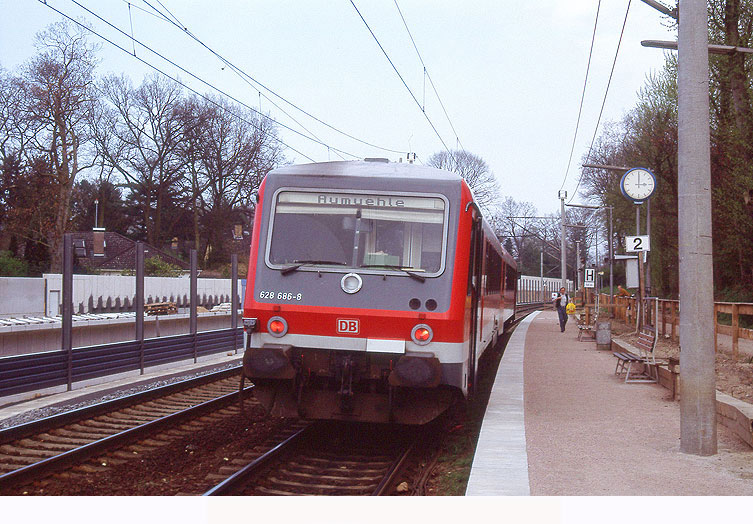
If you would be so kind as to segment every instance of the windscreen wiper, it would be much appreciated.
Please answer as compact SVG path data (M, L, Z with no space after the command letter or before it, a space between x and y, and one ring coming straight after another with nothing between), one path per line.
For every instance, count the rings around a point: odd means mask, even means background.
M318 260L295 260L293 264L285 268L281 269L281 274L286 275L290 273L295 271L304 265L346 265L346 263L340 261Z
M412 278L423 283L427 278L417 273L416 271L423 271L415 268L403 267L397 265L385 264L363 264L358 267L365 268L384 268L386 269L402 271Z

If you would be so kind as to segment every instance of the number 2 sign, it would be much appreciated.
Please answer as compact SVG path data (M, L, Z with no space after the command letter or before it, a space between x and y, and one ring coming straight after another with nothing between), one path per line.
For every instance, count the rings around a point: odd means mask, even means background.
M647 234L643 236L626 236L625 238L626 252L635 252L650 251L650 238Z

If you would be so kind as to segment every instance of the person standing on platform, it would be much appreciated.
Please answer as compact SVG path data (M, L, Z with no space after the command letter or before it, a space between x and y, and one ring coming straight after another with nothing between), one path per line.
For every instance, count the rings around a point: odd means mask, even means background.
M554 306L558 313L561 332L565 332L565 327L568 319L568 315L566 309L567 305L570 301L570 298L566 291L565 287L561 287L558 294L554 300Z

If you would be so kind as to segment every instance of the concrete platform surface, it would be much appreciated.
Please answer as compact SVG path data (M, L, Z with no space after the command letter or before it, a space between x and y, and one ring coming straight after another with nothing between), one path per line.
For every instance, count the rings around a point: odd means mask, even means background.
M578 342L575 322L568 322L566 332L561 334L555 311L543 311L529 323L525 335L522 397L515 399L510 384L501 383L503 375L498 373L477 449L477 457L510 455L509 461L521 461L519 446L483 439L488 423L497 423L500 409L515 410L507 406L520 402L523 406L524 428L520 430L526 443L525 458L531 495L753 495L753 450L723 426L718 425L718 454L706 458L680 452L680 415L679 402L672 401L670 392L656 384L636 383L626 384L614 374L616 362L610 351L596 350L595 341ZM478 471L475 460L468 493L473 493L483 475L487 484L519 483L520 478L503 466ZM513 346L502 359L501 368L519 365L520 357ZM511 427L507 422L500 422L507 431ZM506 392L500 400L497 390Z

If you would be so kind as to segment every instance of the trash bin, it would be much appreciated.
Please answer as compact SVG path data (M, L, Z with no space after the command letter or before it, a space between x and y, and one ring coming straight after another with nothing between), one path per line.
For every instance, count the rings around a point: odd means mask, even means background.
M596 343L597 349L607 350L611 349L611 321L602 321L596 323Z

